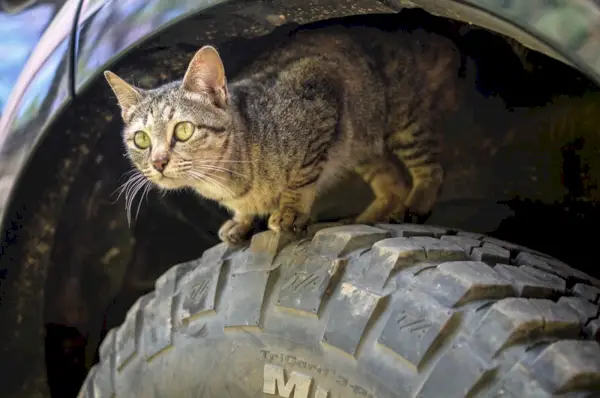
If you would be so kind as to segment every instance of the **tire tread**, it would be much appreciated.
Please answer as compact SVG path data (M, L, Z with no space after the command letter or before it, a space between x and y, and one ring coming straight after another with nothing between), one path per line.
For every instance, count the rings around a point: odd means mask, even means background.
M600 387L600 346L597 341L600 330L599 290L597 281L553 258L520 246L476 234L423 225L346 225L313 227L313 238L296 241L292 237L265 232L255 235L247 248L239 250L220 244L205 252L200 259L173 267L157 281L155 291L139 299L129 311L123 324L117 330L111 330L100 347L100 363L92 368L80 393L82 397L113 396L128 379L119 375L138 360L151 361L158 355L165 355L179 339L194 339L198 344L212 326L210 318L225 308L226 328L252 327L265 330L264 318L273 310L293 309L279 312L295 322L311 322L311 327L319 329L320 343L327 349L333 347L348 354L348 361L361 361L365 366L376 365L389 389L410 397L438 397L442 388L446 397L496 396L543 397L559 394L591 392ZM207 318L197 331L193 326L198 318ZM233 300L235 305L221 306L218 302Z

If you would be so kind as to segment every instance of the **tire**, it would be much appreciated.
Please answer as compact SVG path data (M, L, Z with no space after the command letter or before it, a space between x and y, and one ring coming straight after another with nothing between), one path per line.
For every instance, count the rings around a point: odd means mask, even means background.
M529 249L480 235L425 225L336 225L315 225L307 238L298 241L266 231L255 235L248 247L236 249L220 244L205 252L200 259L173 267L157 281L155 291L139 299L129 311L122 326L109 332L100 348L100 362L90 370L79 397L283 397L306 398L345 397L411 397L432 398L475 397L597 397L600 390L600 325L599 314L600 282L555 259Z

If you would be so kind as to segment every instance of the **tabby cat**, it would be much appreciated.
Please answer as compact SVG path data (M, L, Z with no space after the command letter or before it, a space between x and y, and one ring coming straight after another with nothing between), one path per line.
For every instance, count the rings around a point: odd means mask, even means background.
M423 30L386 32L370 27L337 27L297 31L278 47L259 57L228 84L221 58L213 46L204 46L195 54L182 80L151 90L136 88L109 71L104 73L119 102L125 126L123 136L132 162L148 181L163 189L191 188L204 197L218 202L232 211L233 217L220 228L219 235L223 241L236 244L246 238L256 217L269 215L268 226L275 231L296 231L307 225L315 198L350 170L358 173L372 188L375 200L353 221L360 223L405 219L407 214L422 216L432 211L443 182L443 171L439 161L441 134L438 116L454 108L459 85L460 53L450 40Z

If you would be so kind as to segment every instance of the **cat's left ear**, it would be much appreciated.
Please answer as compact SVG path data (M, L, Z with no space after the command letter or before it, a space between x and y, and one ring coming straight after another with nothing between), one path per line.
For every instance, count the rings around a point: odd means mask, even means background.
M211 46L204 46L195 54L189 65L182 82L183 89L195 93L209 94L213 95L217 106L225 107L229 102L225 72L223 64L219 54L215 48Z

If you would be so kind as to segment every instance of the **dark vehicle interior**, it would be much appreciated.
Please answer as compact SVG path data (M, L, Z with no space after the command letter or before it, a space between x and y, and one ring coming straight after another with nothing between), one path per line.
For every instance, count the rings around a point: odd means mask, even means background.
M600 215L596 204L600 198L600 137L596 131L600 118L600 93L597 85L573 68L481 27L431 15L420 9L406 9L396 15L369 14L338 19L317 19L316 25L342 24L425 27L453 38L478 67L470 106L457 112L454 138L448 141L450 169L446 193L427 223L484 233L538 250L571 264L590 275L600 278L596 262L597 227ZM45 143L46 152L37 157L27 171L26 180L35 178L50 186L61 168L69 168L68 163L47 167L55 155L75 150L85 152L63 207L54 207L49 196L46 214L57 214L35 224L39 229L51 224L62 239L52 246L45 299L46 360L52 397L75 397L91 365L98 361L98 345L108 330L120 323L135 299L153 289L155 279L171 266L199 257L204 250L218 243L217 230L226 217L225 210L188 192L163 195L153 190L133 206L138 212L130 227L127 223L123 199L115 194L131 166L124 155L120 135L121 122L111 91L100 77L89 86L56 127L69 135L49 134ZM145 89L181 77L192 55L202 44L215 43L220 50L229 75L233 76L247 61L297 27L276 15L270 16L277 28L266 36L251 14L228 22L203 15L180 22L128 53L111 69ZM360 200L341 207L334 194L322 204L322 220L334 220L359 204ZM41 186L23 184L19 194L33 199ZM357 181L348 181L348 189L361 199L366 189ZM251 34L236 35L240 28L229 26L245 19ZM31 247L20 247L20 254L34 253Z

